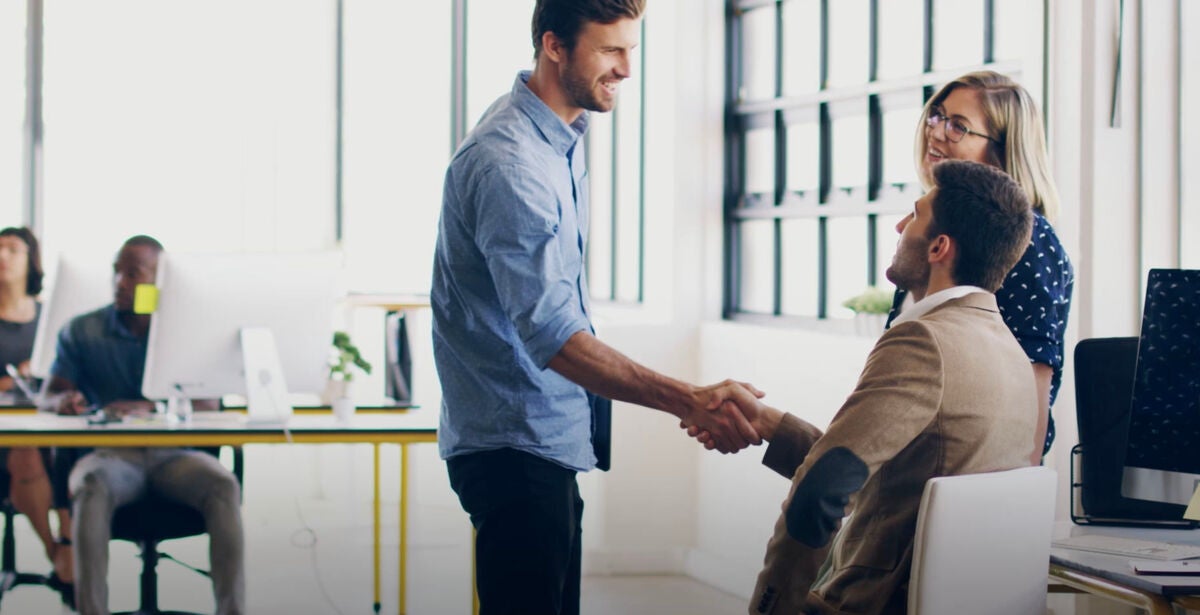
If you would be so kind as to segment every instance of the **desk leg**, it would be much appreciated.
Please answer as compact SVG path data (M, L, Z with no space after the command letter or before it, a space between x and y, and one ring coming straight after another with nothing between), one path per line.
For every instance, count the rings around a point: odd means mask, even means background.
M1164 596L1129 587L1063 567L1056 564L1050 564L1049 575L1052 580L1067 586L1081 590L1090 594L1127 604L1144 610L1150 615L1174 615L1174 609Z
M381 555L381 541L380 466L380 444L376 443L373 446L373 569L374 613L380 613L381 607L381 575L380 571Z
M408 493L407 478L409 467L408 444L401 443L400 448L401 457L399 509L400 513L399 526L399 576L398 585L399 589L398 604L398 611L400 615L406 615L406 558L407 536L408 506Z

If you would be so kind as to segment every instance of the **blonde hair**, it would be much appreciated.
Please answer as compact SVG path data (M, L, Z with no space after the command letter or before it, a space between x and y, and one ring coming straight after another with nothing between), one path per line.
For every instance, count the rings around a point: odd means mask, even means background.
M1039 112L1029 93L1021 86L1007 76L991 71L984 70L965 74L943 86L925 105L918 127L915 143L915 161L922 183L927 190L932 187L932 179L924 172L922 162L928 149L927 120L933 108L940 106L953 90L959 87L968 88L978 93L987 123L987 132L995 141L989 141L987 162L1009 174L1026 193L1035 211L1053 222L1059 211L1059 198L1049 168L1045 137Z

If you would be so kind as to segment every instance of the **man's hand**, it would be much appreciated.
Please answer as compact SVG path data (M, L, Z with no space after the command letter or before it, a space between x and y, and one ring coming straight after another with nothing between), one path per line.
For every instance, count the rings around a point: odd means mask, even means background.
M76 390L61 392L55 407L56 412L61 415L81 415L87 413L89 409L88 404L82 393Z
M784 412L765 404L761 401L755 400L757 407L753 417L748 417L751 427L765 440L772 440L775 436L775 430L779 425L780 420L784 419ZM711 451L718 446L712 434L696 425L690 425L679 424L688 430L688 437L693 437ZM732 401L724 401L721 406L729 406L723 409L727 412L737 412L737 406L734 406Z
M718 450L723 453L734 453L748 446L761 444L762 439L750 422L758 415L758 398L765 395L750 384L727 380L718 384L693 390L695 404L681 416L681 427L694 428L709 434L706 448Z

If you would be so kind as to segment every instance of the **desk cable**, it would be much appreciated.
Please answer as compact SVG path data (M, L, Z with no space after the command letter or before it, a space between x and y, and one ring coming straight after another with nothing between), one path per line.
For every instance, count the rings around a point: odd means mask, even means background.
M293 494L293 502L297 517L300 522L301 527L293 532L290 538L291 546L298 549L305 549L309 551L312 570L317 587L325 602L339 615L344 615L343 611L334 602L326 587L321 574L316 547L318 543L318 535L305 518L298 495ZM283 430L289 453L293 458L293 467L298 466L295 462L294 442L286 421L283 421Z

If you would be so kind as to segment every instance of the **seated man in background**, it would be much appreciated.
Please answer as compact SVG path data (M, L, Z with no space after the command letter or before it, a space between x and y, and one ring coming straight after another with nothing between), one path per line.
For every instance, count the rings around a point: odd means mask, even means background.
M948 160L933 167L936 187L916 202L913 212L896 226L901 235L887 277L917 300L878 341L868 357L856 387L824 432L799 418L761 404L751 423L770 444L762 463L793 481L771 541L749 607L750 613L905 613L916 521L924 484L932 477L1008 470L1029 465L1038 404L1029 361L999 314L994 293L1028 244L1032 221L1030 204L1019 186L1000 170L973 162ZM704 442L708 434L692 432ZM746 394L743 405L756 401Z
M202 512L210 538L210 557L217 614L224 615L244 614L244 541L240 510L240 489L236 477L210 454L182 448L100 448L82 457L70 473L69 486L73 507L76 596L77 608L82 615L108 614L107 570L112 517L115 509L138 498L148 489ZM118 415L153 411L154 403L142 397L141 390L151 315L133 313L135 286L154 283L161 244L151 237L138 235L125 241L114 264L114 304L74 318L59 334L56 357L42 402L42 409L63 414L82 414L95 406Z

